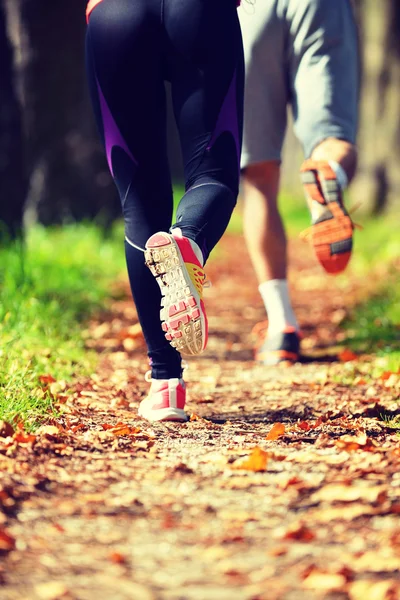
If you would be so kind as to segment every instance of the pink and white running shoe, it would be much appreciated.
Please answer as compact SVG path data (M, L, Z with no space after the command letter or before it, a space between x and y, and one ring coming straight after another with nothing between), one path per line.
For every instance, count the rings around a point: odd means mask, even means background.
M171 378L172 379L155 380L151 379L151 387L148 395L140 404L138 414L149 421L169 421L184 422L188 420L188 416L184 412L186 397L186 387L183 379Z
M166 339L181 353L194 355L199 354L205 349L208 337L208 323L203 300L203 288L206 282L206 276L201 264L195 254L189 239L180 235L178 230L172 234L164 232L159 232L151 236L146 244L145 259L147 265L159 284L162 295L160 316Z

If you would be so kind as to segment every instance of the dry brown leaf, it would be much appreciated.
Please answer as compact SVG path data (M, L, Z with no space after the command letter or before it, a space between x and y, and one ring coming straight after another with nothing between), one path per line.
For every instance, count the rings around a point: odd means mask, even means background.
M380 379L384 381L385 381L391 378L392 375L398 375L400 374L398 371L397 373L392 371L386 371L382 373L379 378Z
M387 490L386 486L374 486L370 487L353 485L329 484L323 487L312 495L310 501L313 502L347 502L364 501L370 504L381 504L387 499Z
M7 552L12 551L15 547L15 539L5 530L0 528L0 551Z
M60 433L60 429L57 427L53 425L42 425L36 432L37 434L54 436Z
M346 521L350 522L362 516L368 516L378 514L380 509L374 506L358 503L348 503L350 504L339 505L312 511L311 517L314 524L328 524L338 520L339 521Z
M339 353L338 357L341 362L347 362L357 360L358 358L357 354L356 354L352 351L348 349L345 349Z
M372 439L367 437L365 434L362 434L358 436L352 436L348 435L342 436L335 442L336 447L347 452L353 452L359 450L367 451L372 452L380 450Z
M22 431L19 431L14 434L13 438L17 443L22 444L29 444L27 443L34 444L36 441L36 436L32 434L28 434Z
M266 470L267 465L270 455L259 447L255 446L248 457L244 459L240 459L234 462L230 467L234 469L245 470L256 472L261 472Z
M293 540L303 542L310 542L314 540L316 536L312 530L308 528L305 524L301 523L297 523L288 530L283 537L284 540Z
M346 578L341 574L318 572L320 571L313 571L303 582L303 586L309 589L322 590L339 590L345 586L346 582Z
M116 436L122 436L133 435L141 432L141 428L137 427L132 427L128 425L121 422L116 423L118 424L112 425L105 423L101 425L104 430L109 432Z
M195 413L193 413L190 415L190 419L191 423L193 421L200 421L204 420L204 419Z
M0 437L4 438L13 436L14 432L14 430L11 424L7 422L3 421L0 421Z
M306 431L310 430L311 427L310 426L307 422L303 421L296 424L296 427L304 431Z
M126 563L126 558L124 555L117 551L113 551L109 556L110 561L117 564L122 564Z
M363 581L356 581L349 586L348 592L350 600L398 600L400 597L400 585L398 581L391 580L381 581L361 580Z
M40 383L44 385L46 385L57 382L56 381L56 380L52 375L48 374L43 374L45 375L40 375L38 378Z
M272 427L267 436L266 435L266 440L270 441L274 441L276 440L280 437L284 435L286 429L284 424L280 423L275 423Z
M68 595L68 589L64 583L57 581L51 581L38 584L35 587L35 591L37 595L40 600L60 600L64 596Z

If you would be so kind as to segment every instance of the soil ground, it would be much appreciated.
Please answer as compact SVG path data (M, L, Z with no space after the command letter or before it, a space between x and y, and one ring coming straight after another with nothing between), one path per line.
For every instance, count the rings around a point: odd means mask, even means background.
M345 335L339 326L349 307L368 293L364 281L354 280L349 285L323 274L305 244L295 241L291 248L293 298L303 333L303 362L294 366L262 367L253 361L251 328L265 316L241 238L226 236L207 273L214 284L206 293L211 335L206 353L190 361L185 374L190 393L187 409L192 419L186 424L150 424L137 417L137 406L146 393L144 348L134 309L128 295L113 301L108 313L90 325L87 344L103 353L97 373L68 387L43 375L43 385L51 390L59 406L60 416L43 425L34 435L3 429L0 439L0 507L1 600L206 600L395 600L400 598L400 436L381 419L399 415L399 375L389 373L373 381L366 375L371 358L339 349Z

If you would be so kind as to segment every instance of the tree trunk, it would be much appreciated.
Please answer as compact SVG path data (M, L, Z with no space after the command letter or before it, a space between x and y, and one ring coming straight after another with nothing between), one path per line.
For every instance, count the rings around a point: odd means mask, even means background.
M28 203L28 220L38 220L45 225L85 219L101 221L106 225L121 214L120 203L109 173L94 122L88 97L84 67L85 5L81 0L55 1L41 0L7 0L8 11L13 22L14 43L20 48L20 60L19 69L21 93L25 116L25 128L30 181L30 191Z
M22 135L21 112L15 85L12 50L7 33L7 27L3 3L0 0L0 241L17 237L21 232L22 228L23 210L27 190Z
M360 159L359 174L355 183L352 194L356 201L362 201L365 207L365 211L377 214L397 205L400 192L400 175L398 167L400 159L400 7L398 0L382 0L378 3L374 0L358 0L359 8L362 18L362 37L364 72L361 105L361 119L359 139Z

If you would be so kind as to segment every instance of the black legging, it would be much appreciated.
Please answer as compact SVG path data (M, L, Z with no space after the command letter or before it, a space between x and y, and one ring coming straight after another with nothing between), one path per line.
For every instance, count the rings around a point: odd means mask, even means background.
M144 263L143 249L148 238L157 231L168 231L171 226L173 203L166 142L166 109L164 81L170 80L175 118L179 131L185 170L186 192L179 204L176 224L186 236L196 241L202 250L205 260L226 229L238 195L243 105L243 51L235 0L91 0L87 34L87 69L94 110L104 143L108 162L120 195L125 219L126 253L131 288L146 341L154 378L168 378L181 376L181 356L166 341L160 325L160 293L157 283Z

